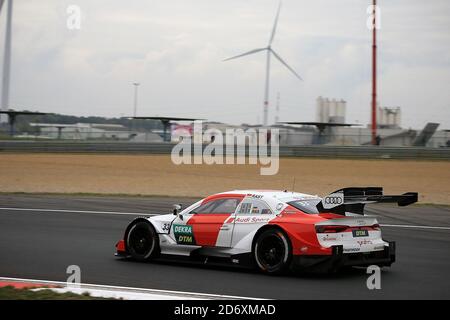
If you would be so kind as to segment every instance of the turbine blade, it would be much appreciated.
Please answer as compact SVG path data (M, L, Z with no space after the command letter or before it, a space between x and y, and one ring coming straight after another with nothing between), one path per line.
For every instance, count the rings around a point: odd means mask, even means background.
M278 7L278 9L275 20L272 31L269 42L269 46L271 45L275 37L276 32L278 23L279 16L282 4L281 0Z
M228 58L222 61L227 61L239 58L245 56L253 54L261 51L268 50L268 48L258 48L260 49L255 49L245 53L235 56L234 56L230 58Z
M297 72L286 63L274 50L270 49L270 50L277 59L287 68L300 80L303 81L302 77L301 76L297 74Z

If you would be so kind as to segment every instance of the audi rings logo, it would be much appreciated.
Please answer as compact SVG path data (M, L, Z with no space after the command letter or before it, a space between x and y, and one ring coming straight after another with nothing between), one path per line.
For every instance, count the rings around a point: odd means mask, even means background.
M339 205L343 203L343 201L342 197L336 196L330 196L325 198L325 204L328 204Z

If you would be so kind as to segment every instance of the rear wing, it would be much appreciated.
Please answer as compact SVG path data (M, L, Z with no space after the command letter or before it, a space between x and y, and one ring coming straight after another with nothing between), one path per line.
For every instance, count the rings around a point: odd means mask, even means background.
M327 212L341 214L345 215L346 212L358 214L364 214L364 205L372 203L396 203L400 206L406 206L414 203L418 201L418 192L408 192L401 195L383 195L383 188L379 187L351 187L349 188L345 188L338 190L323 198L322 201L317 204L317 208L319 212Z

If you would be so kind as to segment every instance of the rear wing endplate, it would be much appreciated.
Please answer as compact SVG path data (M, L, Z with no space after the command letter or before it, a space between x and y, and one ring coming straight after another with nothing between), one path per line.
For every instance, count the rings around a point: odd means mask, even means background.
M401 195L383 195L383 187L351 187L349 188L345 188L338 190L323 198L322 201L317 204L317 208L319 212L327 212L341 214L345 214L347 212L358 214L364 214L364 208L365 204L376 203L396 203L400 206L406 206L414 203L418 201L418 192L408 192Z

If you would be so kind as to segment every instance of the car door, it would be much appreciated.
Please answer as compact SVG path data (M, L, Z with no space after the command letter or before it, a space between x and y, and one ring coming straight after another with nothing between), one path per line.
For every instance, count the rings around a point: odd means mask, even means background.
M231 246L233 247L247 236L252 234L256 230L265 225L274 218L273 212L268 204L264 200L247 197L240 203L237 209L234 219L234 225L232 238L232 242Z
M231 243L233 227L233 223L225 223L235 212L243 197L237 196L223 196L217 199L212 199L201 205L189 213L189 219L185 225L192 227L192 232L195 239L195 244L199 246L214 247L230 247Z

